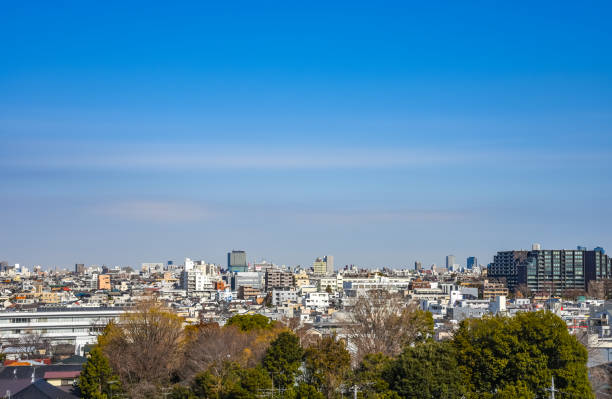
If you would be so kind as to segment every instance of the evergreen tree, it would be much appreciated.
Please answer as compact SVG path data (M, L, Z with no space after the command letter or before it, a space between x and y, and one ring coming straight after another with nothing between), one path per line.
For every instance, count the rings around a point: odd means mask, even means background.
M293 385L296 376L302 363L303 351L297 336L291 332L281 332L271 344L266 353L263 360L264 368L271 374L274 383L276 387L284 389Z
M225 326L235 326L239 328L242 332L248 332L256 330L269 330L273 328L275 323L267 317L263 315L257 314L252 315L235 315L228 319Z
M403 398L424 399L436 398L441 399L454 399L462 397L466 392L464 385L463 376L457 367L457 363L453 347L447 342L438 343L438 342L429 341L410 347L406 347L403 352L392 364L386 374L387 381L391 389Z
M79 387L83 398L88 399L104 399L111 398L112 391L119 392L118 377L114 375L108 360L104 355L100 347L96 345L91 351L89 359L85 364L79 378ZM112 386L108 383L112 381Z
M510 397L514 391L518 397L547 397L547 390L554 376L557 389L567 396L573 396L588 399L593 397L588 379L588 373L586 365L588 355L586 349L570 334L564 321L552 313L541 311L539 312L522 312L513 317L485 317L481 319L470 319L463 321L453 340L457 353L459 365L469 382L471 391L483 398L490 397L503 391L511 392L505 397Z

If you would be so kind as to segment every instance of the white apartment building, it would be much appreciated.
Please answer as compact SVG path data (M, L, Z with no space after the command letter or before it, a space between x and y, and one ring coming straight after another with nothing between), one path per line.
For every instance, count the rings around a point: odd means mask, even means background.
M325 309L329 307L329 294L326 292L316 292L312 293L308 293L304 299L304 305L309 308L314 309Z
M277 306L277 305L289 302L297 302L298 298L298 292L294 289L272 289L272 305Z
M181 274L181 287L188 292L193 292L209 290L213 289L213 282L217 280L211 278L211 276L207 275L205 271L200 269L190 269L192 270L183 271Z

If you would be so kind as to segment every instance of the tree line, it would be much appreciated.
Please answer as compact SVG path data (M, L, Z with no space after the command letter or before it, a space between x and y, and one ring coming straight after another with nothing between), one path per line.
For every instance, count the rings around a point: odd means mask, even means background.
M568 331L563 321L553 313L543 311L520 313L513 317L493 316L462 321L452 339L442 342L433 341L433 321L431 315L404 303L396 297L380 293L356 301L352 319L342 336L334 335L320 336L273 321L262 315L235 315L222 328L213 322L183 328L181 319L157 303L148 302L105 328L82 371L79 385L84 398L106 399L119 397L193 399L197 398L228 399L282 398L297 399L352 398L356 390L358 399L430 398L451 399L465 398L518 399L548 398L551 380L554 376L558 398L594 398L589 383L586 365L587 351Z

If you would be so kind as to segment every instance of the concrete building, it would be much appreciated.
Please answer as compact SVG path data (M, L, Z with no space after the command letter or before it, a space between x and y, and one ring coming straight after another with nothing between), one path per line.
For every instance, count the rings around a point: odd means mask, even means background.
M211 290L213 289L213 284L215 280L203 270L199 269L190 269L181 273L180 281L181 283L181 288L189 292L199 292Z
M494 299L495 297L502 296L507 297L509 293L509 289L507 288L505 283L497 281L484 280L482 292L482 299L487 300Z
M263 273L257 272L250 272L237 272L232 276L232 280L231 284L232 290L237 290L241 286L247 286L256 289L260 290L264 288L264 285L262 281Z
M75 273L79 275L83 275L85 272L85 265L83 264L75 264Z
M0 339L6 342L12 339L19 339L28 334L39 335L45 339L49 339L52 345L61 344L70 344L75 345L75 353L82 355L85 344L93 344L97 342L97 336L108 322L116 319L126 311L120 307L106 308L99 307L93 308L67 308L40 308L35 311L13 312L0 312Z
M289 302L297 302L298 298L298 293L295 289L291 288L292 289L273 289L271 295L272 301L272 305L277 306Z
M333 274L334 270L334 260L332 255L328 255L321 258L317 258L313 264L313 268L314 274L321 275L328 275Z
M454 255L447 255L446 258L446 268L449 270L453 270L454 264L455 266L456 259Z
M248 272L248 267L247 260L245 251L238 251L234 250L228 253L228 271L233 272Z
M277 269L268 268L265 272L265 288L267 292L273 288L286 288L294 286L294 277L293 273L284 271Z
M110 275L106 274L99 274L97 278L97 289L100 290L111 290L111 282Z

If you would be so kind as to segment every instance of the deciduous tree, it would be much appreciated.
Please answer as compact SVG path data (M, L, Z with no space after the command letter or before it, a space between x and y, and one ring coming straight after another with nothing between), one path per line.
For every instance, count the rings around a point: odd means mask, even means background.
M356 359L358 363L366 355L372 353L381 353L388 356L396 356L402 351L403 347L424 340L433 335L433 319L430 313L422 311L414 304L407 305L400 297L381 290L372 290L366 295L359 298L351 310L351 325L346 328L350 341L357 349Z
M339 388L348 380L351 370L351 360L350 355L346 348L344 341L340 340L335 336L329 336L321 339L305 350L305 382L315 387L329 399L339 396Z

